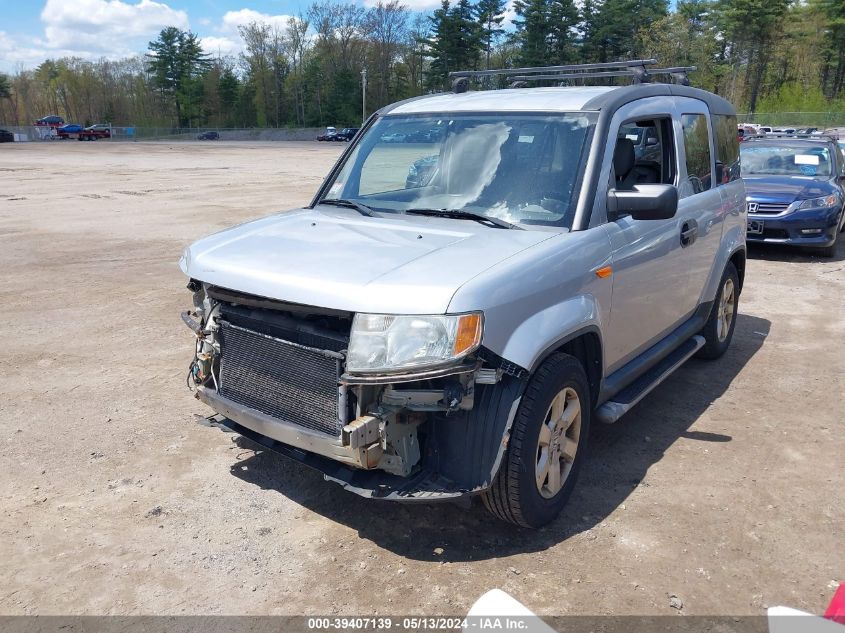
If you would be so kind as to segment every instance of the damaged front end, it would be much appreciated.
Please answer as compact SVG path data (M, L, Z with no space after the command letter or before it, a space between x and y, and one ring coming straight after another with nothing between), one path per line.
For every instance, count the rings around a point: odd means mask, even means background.
M485 489L492 482L507 441L507 433L524 385L523 370L506 363L480 346L483 323L481 314L412 317L383 315L363 315L272 300L190 281L194 308L181 316L196 336L196 351L187 379L197 398L218 412L210 423L235 431L275 451L319 469L326 477L359 494L408 500L452 499ZM429 356L420 362L421 348Z

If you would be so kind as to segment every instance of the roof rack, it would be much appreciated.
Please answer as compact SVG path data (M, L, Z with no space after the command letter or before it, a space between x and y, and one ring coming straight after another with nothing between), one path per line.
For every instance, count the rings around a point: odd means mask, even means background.
M810 133L765 133L767 134L748 137L748 140L785 139L810 140L821 140L838 141L838 136L834 134Z
M670 74L682 85L689 85L687 73L696 70L696 67L646 68L657 63L655 59L646 59L603 63L599 63L502 69L479 71L457 71L449 73L449 78L453 80L452 87L454 92L459 93L468 91L470 79L485 79L497 76L503 76L512 80L510 87L526 87L530 81L554 81L567 82L573 80L599 78L630 77L635 84L648 83L654 74Z

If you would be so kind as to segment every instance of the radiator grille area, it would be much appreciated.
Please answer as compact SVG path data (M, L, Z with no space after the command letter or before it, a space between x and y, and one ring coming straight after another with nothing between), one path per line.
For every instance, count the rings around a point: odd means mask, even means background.
M221 354L220 359L220 394L233 401L284 421L333 436L339 436L341 429L338 412L338 390L339 360L318 352L221 321L220 333Z
M789 203L758 203L755 210L753 206L749 206L749 213L762 213L775 214L783 212L789 207Z

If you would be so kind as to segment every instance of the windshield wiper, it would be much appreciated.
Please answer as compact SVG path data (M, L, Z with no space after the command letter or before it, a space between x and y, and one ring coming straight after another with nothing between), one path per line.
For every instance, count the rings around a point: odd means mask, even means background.
M319 202L319 204L323 204L348 208L353 208L363 215L370 217L376 217L373 209L363 204L347 199L324 199Z
M521 230L525 230L524 228L501 219L477 213L456 209L413 208L405 211L406 214L411 214L471 220L492 225L497 228Z

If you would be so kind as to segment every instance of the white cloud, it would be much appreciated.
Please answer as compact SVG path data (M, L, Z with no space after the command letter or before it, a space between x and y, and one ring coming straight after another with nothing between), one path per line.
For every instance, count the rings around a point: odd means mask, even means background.
M50 49L67 49L83 53L113 57L137 53L139 40L152 40L163 27L172 26L184 29L188 27L188 16L185 11L173 9L166 4L152 0L141 0L137 2L125 2L121 0L47 0L40 17L45 26L45 39L39 43Z
M253 22L264 23L282 30L286 27L290 16L286 15L271 15L262 13L248 8L244 8L237 11L229 11L224 14L222 21L222 27L218 30L223 33L238 34L238 26L245 26Z
M200 38L200 43L204 51L215 57L221 56L236 55L243 50L243 44L238 37L237 41L228 37L205 36Z
M229 11L224 14L219 26L214 29L219 35L201 37L200 41L205 51L215 56L220 55L237 55L244 50L245 45L239 33L238 28L253 23L260 23L267 24L281 31L285 29L291 16L287 15L273 15L262 13L252 9L245 8L235 11Z
M406 6L411 11L427 11L441 7L441 0L403 0L402 4ZM377 5L379 0L363 0L363 4L367 7L373 7Z
M504 15L503 25L506 29L512 26L514 21L517 17L516 12L514 5L514 0L508 0L505 10Z

